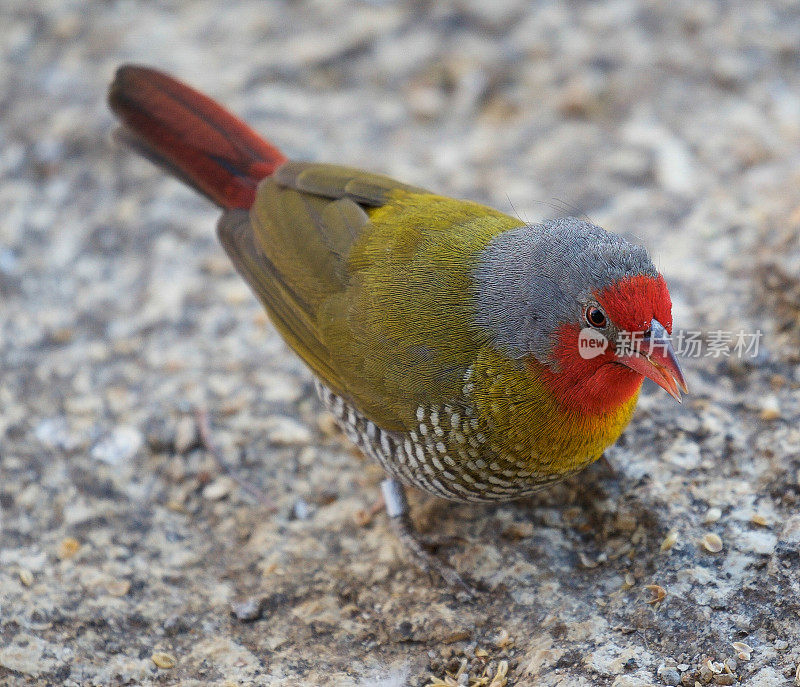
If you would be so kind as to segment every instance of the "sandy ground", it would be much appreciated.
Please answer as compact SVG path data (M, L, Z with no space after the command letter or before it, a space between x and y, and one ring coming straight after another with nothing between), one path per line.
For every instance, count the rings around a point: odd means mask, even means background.
M800 215L800 11L795 2L410 2L174 2L5 0L0 15L0 501L0 683L12 685L351 685L502 684L546 686L745 685L792 685L800 658L800 484L800 375L796 369ZM676 328L700 333L701 355L683 358L692 394L681 407L648 383L633 423L603 464L535 498L496 507L453 505L413 493L414 519L430 535L448 537L437 551L484 590L477 601L465 602L403 563L383 513L369 517L382 472L352 451L317 404L308 372L287 351L214 240L215 209L108 141L113 124L103 93L117 65L129 61L150 63L178 74L232 107L295 158L345 163L381 171L448 194L476 199L531 220L578 213L649 246L674 295ZM763 332L757 357L714 355L718 332ZM197 417L206 417L219 458L199 442Z

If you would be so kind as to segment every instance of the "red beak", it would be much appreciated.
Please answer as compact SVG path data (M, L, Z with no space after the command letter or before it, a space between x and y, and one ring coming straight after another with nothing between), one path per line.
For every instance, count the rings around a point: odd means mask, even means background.
M624 350L618 352L618 361L633 370L654 381L679 402L681 402L681 391L688 394L688 388L673 349L668 331L654 318L649 331L643 336L634 338Z

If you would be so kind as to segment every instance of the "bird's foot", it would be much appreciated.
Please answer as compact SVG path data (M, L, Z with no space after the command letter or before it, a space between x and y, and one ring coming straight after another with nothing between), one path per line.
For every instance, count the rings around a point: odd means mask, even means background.
M395 479L389 478L380 483L384 499L387 514L394 529L405 550L416 566L424 572L438 576L450 587L469 599L476 597L477 593L475 589L465 581L453 567L437 558L425 549L419 535L416 531L410 518L408 505L403 485Z

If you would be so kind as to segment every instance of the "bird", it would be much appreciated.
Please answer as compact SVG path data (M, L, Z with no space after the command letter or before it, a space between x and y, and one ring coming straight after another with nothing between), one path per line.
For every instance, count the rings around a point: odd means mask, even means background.
M564 217L533 224L475 202L455 199L348 166L292 160L214 100L167 74L143 65L121 65L109 89L108 104L121 123L117 138L213 202L223 211L216 230L227 255L265 309L276 330L311 371L319 397L349 439L388 474L381 486L387 513L415 563L456 586L468 586L454 569L428 552L411 522L405 488L411 486L455 502L496 502L524 497L583 469L601 457L630 422L644 378L650 378L679 402L688 387L671 343L672 307L668 287L645 248L580 218Z

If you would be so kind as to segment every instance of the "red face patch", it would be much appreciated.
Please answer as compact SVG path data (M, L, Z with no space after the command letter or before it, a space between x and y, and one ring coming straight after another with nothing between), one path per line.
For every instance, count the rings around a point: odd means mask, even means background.
M660 275L656 277L637 275L620 281L606 288L596 295L599 302L612 322L622 331L633 332L643 332L648 330L653 319L658 320L670 334L672 329L671 299L664 278Z
M584 414L590 415L607 411L631 399L641 386L644 377L623 365L613 363L617 357L611 345L601 354L587 357L579 354L580 325L576 323L563 324L557 331L553 357L559 367L554 371L544 365L531 363L532 371L542 379L562 404ZM671 300L663 276L654 277L639 275L619 281L596 294L598 302L618 330L634 333L648 331L654 318L658 320L669 333L672 329Z

